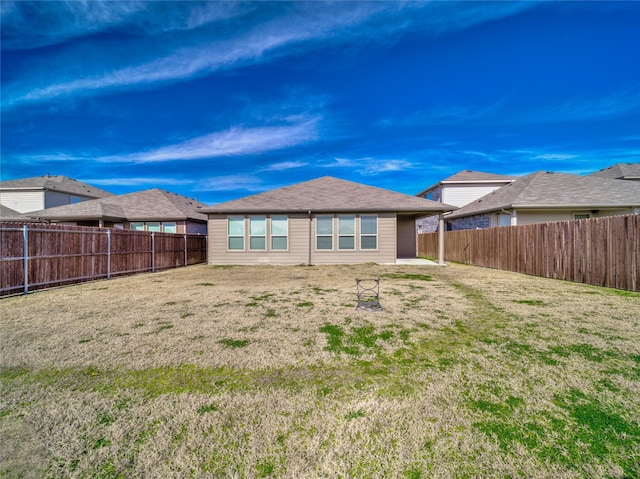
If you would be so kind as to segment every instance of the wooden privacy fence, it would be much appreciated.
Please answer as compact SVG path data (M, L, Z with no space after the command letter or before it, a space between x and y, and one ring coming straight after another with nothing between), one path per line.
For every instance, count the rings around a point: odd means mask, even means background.
M627 215L517 226L470 230L451 231L445 233L445 260L479 266L500 269L533 275L634 291L640 290L640 215ZM438 257L438 233L418 234L418 256Z
M21 293L68 284L144 272L151 272L205 262L206 258L207 238L202 235L188 235L64 225L31 224L0 222L0 296Z

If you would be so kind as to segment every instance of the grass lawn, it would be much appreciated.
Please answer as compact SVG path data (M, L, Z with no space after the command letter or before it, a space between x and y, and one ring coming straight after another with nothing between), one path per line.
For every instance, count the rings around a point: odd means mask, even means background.
M0 478L410 478L519 477L530 478L640 478L640 294L459 265L443 267L366 265L355 266L235 267L195 266L152 274L84 284L0 300ZM356 311L355 277L381 277L381 312Z

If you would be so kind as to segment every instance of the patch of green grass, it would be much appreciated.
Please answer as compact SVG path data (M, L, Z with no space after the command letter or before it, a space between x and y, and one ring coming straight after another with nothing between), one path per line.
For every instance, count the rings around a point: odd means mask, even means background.
M265 318L273 318L278 316L277 312L273 309L268 309L266 313L265 314Z
M80 344L82 344L87 343L92 341L92 339L81 339L77 342Z
M264 478L267 477L272 476L275 471L275 467L274 463L270 460L263 459L265 460L259 461L256 465L256 470L258 477Z
M313 307L314 305L315 304L309 301L304 301L306 302L301 302L296 304L297 307L302 308L309 307Z
M422 281L433 281L433 278L431 276L423 274L407 273L389 273L382 276L386 278L397 279L402 279Z
M96 450L110 445L111 443L112 442L104 438L98 438L100 439L96 440L92 446L92 449Z
M211 287L216 285L213 283L208 282L202 282L204 283L199 283L195 284L198 286L202 286Z
M218 406L214 403L204 405L200 407L197 409L197 413L202 415L211 412L215 412L219 411L219 410Z
M184 319L191 316L194 316L194 314L189 312L184 312L186 313L182 313L180 317L182 319Z
M366 417L366 414L360 408L359 410L353 411L350 412L345 415L345 419L348 421L359 418Z
M546 303L540 300L512 300L512 302L519 304L523 304L535 306L546 306Z
M606 291L614 295L618 296L634 298L640 298L640 292L638 292L623 290L607 288L602 288Z
M234 349L246 347L250 342L248 339L239 340L237 339L226 338L219 341L218 342L218 343L223 345L224 347Z
M170 302L165 302L164 305L169 306L173 306L178 304L178 302L176 301L168 301Z

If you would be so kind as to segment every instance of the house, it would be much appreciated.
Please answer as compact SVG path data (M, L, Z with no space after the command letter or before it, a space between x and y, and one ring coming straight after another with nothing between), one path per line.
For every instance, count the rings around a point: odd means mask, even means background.
M459 207L463 206L514 181L517 177L467 170L463 170L418 193L417 196ZM438 226L438 219L435 217L428 217L417 220L417 233L426 233L436 231Z
M30 217L43 221L58 223L73 224L81 226L95 226L174 233L186 234L206 234L207 226L207 216L202 211L205 205L187 197L159 189L152 189L133 193L91 200L69 205L60 206L30 213Z
M202 209L208 216L208 263L213 264L305 264L373 262L395 264L398 258L416 258L415 218L431 215L441 215L456 208L442 203L327 176L227 202Z
M33 222L37 221L24 214L20 213L5 206L0 204L0 221L14 222L18 222L22 223L27 222Z
M601 175L580 176L571 174L553 173L540 171L522 177L462 207L445 217L448 230L454 230L526 224L587 218L591 217L633 214L640 214L640 182L614 179Z
M640 163L619 163L590 174L589 176L603 178L640 181Z
M55 176L47 175L28 178L4 181L0 182L0 204L20 213L25 213L63 205L72 204L88 200L113 196L112 193L64 176Z

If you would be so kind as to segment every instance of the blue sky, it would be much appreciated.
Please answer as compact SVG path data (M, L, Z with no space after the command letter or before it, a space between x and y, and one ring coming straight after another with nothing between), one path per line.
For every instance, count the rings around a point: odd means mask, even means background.
M620 162L640 162L640 2L299 2L37 2L1 1L1 178L5 180L46 174L70 176L118 194L158 187L212 204L327 175L414 194L463 168L518 176L540 170L585 174Z

